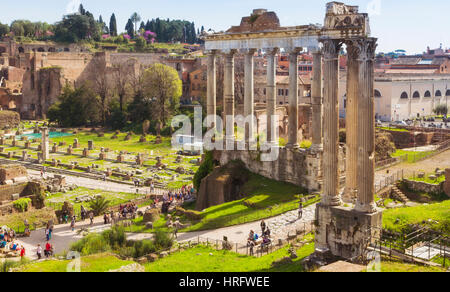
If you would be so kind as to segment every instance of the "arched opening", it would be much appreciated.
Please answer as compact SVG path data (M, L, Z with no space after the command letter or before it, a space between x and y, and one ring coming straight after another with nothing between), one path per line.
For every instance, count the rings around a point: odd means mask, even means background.
M56 49L53 47L52 47L48 49L48 52L56 52Z
M375 90L374 94L375 98L381 98L382 96L380 91L379 90Z
M420 98L420 93L417 91L416 90L413 94L413 98Z
M408 94L405 92L403 92L400 97L402 99L408 99Z
M64 52L69 52L71 50L68 48L64 48Z
M424 95L424 97L428 97L426 98L431 97L431 92L430 91L426 91Z
M449 97L450 95L450 90L447 90L446 93L446 97Z
M45 49L41 47L36 50L39 52L45 52Z
M24 53L24 48L23 47L19 47L18 50L19 53Z
M437 90L435 94L436 97L441 97L442 95L441 91L439 90Z
M5 53L6 53L6 48L4 47L0 47L0 54Z

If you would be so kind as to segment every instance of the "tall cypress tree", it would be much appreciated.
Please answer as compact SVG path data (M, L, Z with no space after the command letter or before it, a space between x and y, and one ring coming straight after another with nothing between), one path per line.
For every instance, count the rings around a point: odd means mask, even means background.
M128 35L133 38L134 38L134 24L132 20L130 19L128 19L128 21L125 27L125 31L126 30Z
M117 23L116 18L114 13L113 13L110 19L110 22L109 27L111 36L116 36L118 35L117 30Z

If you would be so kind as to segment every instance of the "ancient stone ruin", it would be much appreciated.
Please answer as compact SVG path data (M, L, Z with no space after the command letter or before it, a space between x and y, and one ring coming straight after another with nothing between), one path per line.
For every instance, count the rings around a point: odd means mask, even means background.
M254 53L259 50L265 51L267 62L267 140L271 146L278 144L277 129L272 118L276 113L276 65L277 55L282 47L289 55L289 79L288 142L285 148L280 147L278 159L265 164L258 160L260 152L244 150L232 151L218 151L213 155L222 166L233 160L242 160L248 169L280 181L287 181L302 185L310 190L321 189L322 197L321 203L317 205L316 251L315 256L316 261L326 261L338 257L354 261L363 258L372 239L380 234L382 214L376 207L374 200L375 139L374 85L374 61L377 39L370 37L369 19L367 14L358 12L358 7L332 2L327 4L324 26L312 25L281 27L275 13L256 9L251 16L243 18L240 27L233 27L225 33L212 33L204 36L205 45L208 55L207 117L216 116L216 59L219 54L224 55L224 124L235 124L234 59L236 54L244 53L244 116L254 115ZM313 146L305 151L298 149L298 54L306 49L314 54L314 73L312 82L311 129ZM347 137L345 162L346 170L341 167L344 163L339 142L339 53L344 44L347 48L348 56L347 89ZM245 146L255 144L254 135L256 127L252 118L245 125ZM224 137L223 145L233 145L236 141L234 134ZM355 207L345 207L341 200L343 196L355 201ZM345 172L345 188L341 190L341 175ZM216 121L210 121L212 128L216 127ZM318 184L319 179L323 181L323 185Z

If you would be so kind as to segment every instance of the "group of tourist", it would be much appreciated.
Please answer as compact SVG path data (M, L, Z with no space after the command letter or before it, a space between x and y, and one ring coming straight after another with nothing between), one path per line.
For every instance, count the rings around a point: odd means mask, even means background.
M170 191L166 194L163 195L163 201L165 202L167 201L179 203L183 203L186 201L190 200L193 196L195 192L195 190L193 186L184 186L179 190L174 192Z
M23 257L25 256L25 247L20 245L14 241L16 236L14 229L1 228L3 229L0 229L0 250L3 251L9 252L13 252Z
M48 258L52 256L53 256L54 252L54 248L52 244L49 242L47 242L45 246L44 253L45 257ZM40 244L38 244L36 251L36 253L39 261L42 257L42 248Z
M271 234L271 230L270 229L267 225L263 219L260 224L261 230L261 236L260 236L252 230L250 232L247 241L247 247L249 248L249 252L252 257L254 253L254 247L260 244L260 245L262 249L269 246L272 242L270 238Z
M130 203L128 204L122 205L122 203L119 207L119 217L124 218L135 217L136 213L137 213L138 207L135 203Z

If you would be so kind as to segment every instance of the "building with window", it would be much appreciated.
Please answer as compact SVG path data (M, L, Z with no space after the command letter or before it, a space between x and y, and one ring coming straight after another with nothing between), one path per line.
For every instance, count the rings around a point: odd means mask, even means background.
M377 119L385 122L403 120L432 115L437 105L442 104L450 105L450 74L392 74L378 73L375 77L374 91L375 101L375 115ZM340 109L341 117L345 117L346 99L346 84L345 79L340 79Z

